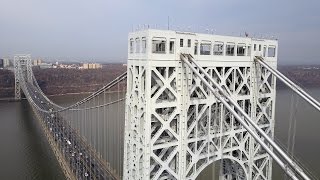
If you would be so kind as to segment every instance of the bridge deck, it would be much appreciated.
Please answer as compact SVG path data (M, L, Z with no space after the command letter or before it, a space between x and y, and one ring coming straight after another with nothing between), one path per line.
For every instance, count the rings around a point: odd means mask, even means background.
M62 117L56 113L52 113L40 112L35 111L42 119L43 122L47 131L45 131L46 135L52 137L60 151L60 153L77 179L120 179L120 177L114 174L113 170L95 153L93 149L83 138L79 136L79 133L72 128ZM48 111L55 108L40 94L37 88L31 83L27 83L27 90L35 103L41 108Z

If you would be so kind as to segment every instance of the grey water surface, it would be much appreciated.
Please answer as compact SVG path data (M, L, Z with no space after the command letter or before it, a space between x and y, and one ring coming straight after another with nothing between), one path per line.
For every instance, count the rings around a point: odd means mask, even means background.
M23 179L64 179L64 176L45 138L40 129L28 103L24 100L20 102L0 102L0 179L8 180ZM292 108L292 101L297 98L291 90L277 90L275 137L283 144L287 144L290 114L295 111L293 117L297 118L296 137L295 141L294 156L318 178L320 177L320 112L318 112L300 98L298 98L298 106ZM66 96L50 97L59 104L72 104L86 95L68 95ZM213 179L219 174L215 167L220 162L217 162L200 174L199 179ZM273 175L273 179L278 180L284 179L284 173L274 162ZM310 92L315 98L320 99L320 88L310 89Z

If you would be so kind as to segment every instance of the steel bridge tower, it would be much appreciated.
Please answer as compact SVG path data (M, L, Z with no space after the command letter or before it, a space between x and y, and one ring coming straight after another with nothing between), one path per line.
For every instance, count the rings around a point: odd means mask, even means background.
M21 98L21 84L20 70L23 70L22 74L25 78L26 76L27 81L32 82L32 68L31 55L15 55L14 58L14 65L15 83L15 98L16 100L20 100ZM20 69L21 68L23 69Z
M264 132L273 137L274 127L276 79L271 73L254 61L254 56L261 56L275 69L277 65L277 40L272 40L190 33L172 31L148 30L130 33L128 41L127 87L124 153L124 179L196 179L203 169L216 161L221 160L220 179L259 179L270 180L272 173L272 160L269 154L261 147L224 106L180 58L181 53L191 55L194 59L224 90L229 96L233 98Z

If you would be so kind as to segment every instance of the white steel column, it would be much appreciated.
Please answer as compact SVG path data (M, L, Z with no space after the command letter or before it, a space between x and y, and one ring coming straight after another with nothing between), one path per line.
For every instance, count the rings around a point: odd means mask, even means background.
M32 76L33 78L32 69L31 56L29 55L17 55L15 56L14 57L14 64L15 82L15 99L17 100L21 99L21 79L20 75L26 76L26 80L27 78L28 82L32 82ZM26 68L21 69L20 66L25 66Z
M286 173L293 179L298 179L297 177L292 170L288 168L286 164L283 163L283 162L260 138L248 125L241 116L237 114L235 110L228 103L225 99L226 97L219 94L217 89L214 89L205 79L196 69L192 67L191 63L188 62L188 60L184 60L184 61L197 75L208 88L209 86L210 91L212 91L215 95L227 108L233 115L245 128L251 135L259 144L257 144L263 148L263 149L267 151L267 153L273 157L273 158ZM246 119L249 121L251 121L250 117ZM235 104L233 103L232 103L233 105Z
M243 121L239 108L262 129L264 133L272 136L273 132L275 96L275 78L267 70L254 66L253 55L259 52L252 47L266 46L277 47L277 41L212 35L183 32L153 30L149 29L129 34L128 51L128 78L126 112L126 126L124 179L183 179L194 180L207 167L220 160L224 166L221 172L221 179L256 179L271 180L272 162L269 153L284 167L284 165L266 144L261 145L257 142L261 140L253 129L253 125ZM181 53L192 54L203 71L200 76L179 59ZM216 91L212 91L214 81L228 97L230 96L234 101L230 107L231 100L215 96ZM237 44L251 45L251 56L247 55L238 49ZM275 65L277 61L276 56L268 59ZM143 45L142 40L146 40L146 49L142 52ZM204 81L202 75L207 74ZM291 175L293 171L287 170ZM195 46L200 47L195 51Z
M21 93L20 78L19 72L20 73L19 67L20 69L19 63L19 59L16 55L14 58L14 66L15 82L15 98L16 100L20 100L21 98Z

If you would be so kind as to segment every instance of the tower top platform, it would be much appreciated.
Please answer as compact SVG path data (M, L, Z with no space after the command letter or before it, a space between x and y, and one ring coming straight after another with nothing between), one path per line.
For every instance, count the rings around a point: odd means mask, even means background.
M206 34L168 30L148 29L129 33L128 42L128 59L145 60L176 60L180 59L180 53L187 53L193 55L198 60L237 61L253 61L253 56L261 56L268 61L277 61L277 54L278 40L262 39L250 37L242 37L210 34Z

